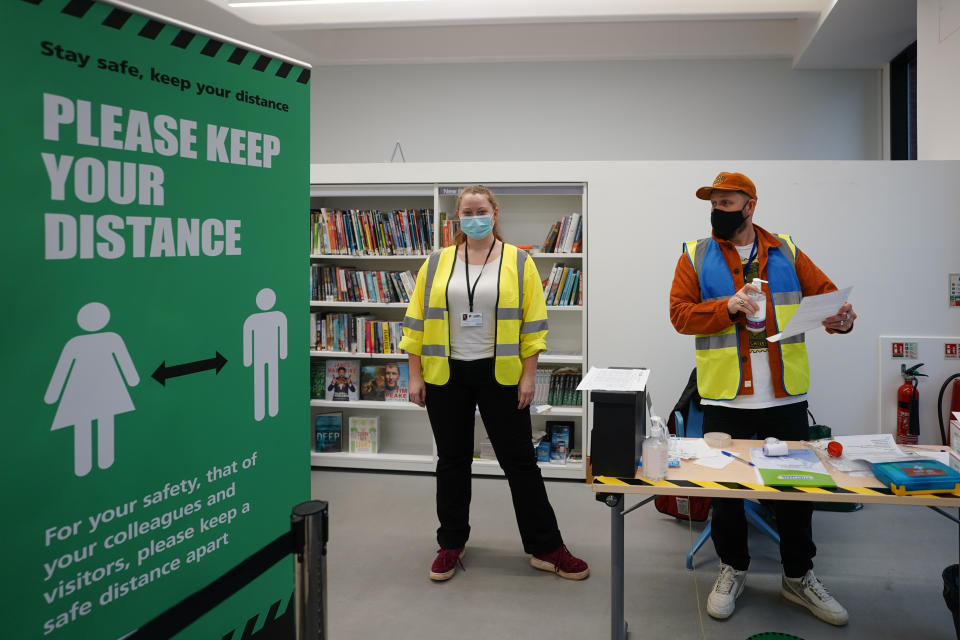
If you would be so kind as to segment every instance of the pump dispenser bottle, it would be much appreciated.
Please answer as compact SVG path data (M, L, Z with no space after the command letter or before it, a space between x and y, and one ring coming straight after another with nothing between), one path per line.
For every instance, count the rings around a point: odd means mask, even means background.
M642 469L643 477L649 480L662 480L666 477L668 465L668 452L669 444L667 427L659 416L651 416L648 434L642 445Z
M752 301L758 305L759 309L753 314L746 315L746 323L747 329L753 332L764 332L766 325L766 297L762 289L762 283L768 282L759 278L754 278L750 284L748 290L748 295Z

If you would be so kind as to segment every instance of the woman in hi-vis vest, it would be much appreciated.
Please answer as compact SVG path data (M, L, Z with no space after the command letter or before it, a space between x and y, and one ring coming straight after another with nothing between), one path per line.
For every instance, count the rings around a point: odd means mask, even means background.
M437 582L450 579L461 562L469 532L475 410L477 406L495 452L509 484L524 550L531 555L530 565L575 581L589 576L588 565L567 551L547 496L533 446L529 407L534 395L538 353L546 348L547 318L541 279L530 255L502 240L497 224L500 209L492 191L479 185L467 187L458 196L456 208L461 226L454 245L433 253L419 270L414 294L407 309L400 348L409 352L410 400L427 409L438 452L437 474L438 552L428 576Z

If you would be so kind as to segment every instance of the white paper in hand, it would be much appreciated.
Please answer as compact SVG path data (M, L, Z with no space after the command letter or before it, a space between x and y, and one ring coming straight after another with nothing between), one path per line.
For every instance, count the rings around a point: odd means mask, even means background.
M844 303L849 300L849 296L853 286L828 293L805 297L801 301L796 311L789 322L780 333L767 337L767 342L776 342L782 339L803 333L816 328L821 328L823 320L835 314Z

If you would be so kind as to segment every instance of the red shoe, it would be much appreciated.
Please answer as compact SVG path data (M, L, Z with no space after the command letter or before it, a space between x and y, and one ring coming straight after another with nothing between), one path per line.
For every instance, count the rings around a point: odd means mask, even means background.
M448 580L454 575L457 565L465 569L461 559L465 552L465 547L455 549L439 549L436 558L433 563L429 575L430 579L436 581L444 581Z
M530 565L535 568L556 573L561 577L572 580L580 580L589 576L589 569L587 563L571 554L565 545L561 546L551 552L531 557Z

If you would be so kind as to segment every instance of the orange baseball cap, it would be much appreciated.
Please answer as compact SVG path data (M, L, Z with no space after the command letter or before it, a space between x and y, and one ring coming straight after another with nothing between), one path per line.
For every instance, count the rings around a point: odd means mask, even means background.
M711 200L711 192L715 189L735 191L741 191L745 193L752 199L757 199L755 184L748 177L741 173L733 172L720 172L715 179L712 185L699 188L696 192L697 198L704 200Z

